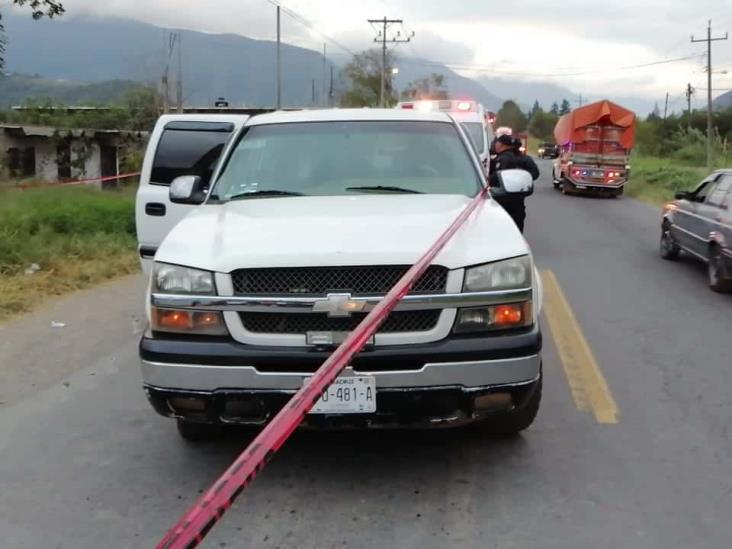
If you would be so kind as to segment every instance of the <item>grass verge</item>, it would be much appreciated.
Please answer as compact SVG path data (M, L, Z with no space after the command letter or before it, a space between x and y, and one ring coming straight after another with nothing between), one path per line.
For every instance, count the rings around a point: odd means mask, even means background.
M689 190L695 187L709 172L706 168L687 166L676 163L672 160L654 157L634 156L631 162L632 168L631 179L625 190L626 195L655 205L659 205L673 199L676 192L682 190Z
M31 310L50 296L56 296L134 272L139 268L135 251L136 245L134 219L134 194L131 189L101 192L93 189L61 187L23 190L0 190L0 322L15 314ZM37 265L40 269L30 274L25 271Z

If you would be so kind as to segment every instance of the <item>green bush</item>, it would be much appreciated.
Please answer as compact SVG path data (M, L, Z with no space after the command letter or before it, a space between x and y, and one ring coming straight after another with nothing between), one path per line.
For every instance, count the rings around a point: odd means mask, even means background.
M125 250L133 248L135 243L134 200L132 193L116 192L102 192L91 188L45 188L21 190L9 189L0 192L0 274L11 275L21 272L34 262L45 269L57 258L92 258L112 250Z
M661 203L672 199L676 191L692 189L701 181L708 172L705 168L693 167L682 165L672 159L667 158L649 157L635 155L631 161L632 169L630 182L627 188L628 195L654 203Z

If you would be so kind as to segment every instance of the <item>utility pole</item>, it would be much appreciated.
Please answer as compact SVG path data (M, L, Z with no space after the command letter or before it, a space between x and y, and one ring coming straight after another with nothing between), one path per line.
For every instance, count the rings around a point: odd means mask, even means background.
M282 97L281 58L281 10L279 5L276 5L276 12L277 40L276 61L276 107L279 111L281 107L282 101Z
M663 121L665 125L665 121L666 123L668 113L669 97L669 92L666 92L665 101L664 114Z
M182 60L182 44L180 32L176 33L177 39L178 66L177 89L177 109L178 113L183 113L183 83Z
M728 39L728 33L725 33L724 37L712 37L712 33L711 20L709 20L706 39L695 39L692 34L691 43L707 42L707 64L708 86L707 116L707 168L711 169L712 165L712 141L713 137L712 86L712 42L726 40Z
M169 91L168 82L168 68L169 64L168 57L168 50L169 38L166 31L163 35L163 70L161 80L161 93L163 97L163 114L167 114L168 108Z
M316 80L312 78L312 96L311 103L314 107L316 104Z
M396 35L389 39L387 35L388 27L393 24L403 24L403 20L399 19L389 19L385 17L382 19L369 19L368 22L373 25L378 24L382 26L382 30L378 31L378 36L374 38L374 42L382 44L382 51L381 77L379 106L383 108L385 105L386 79L386 71L387 43L390 42L394 44L411 42L411 40L414 36L414 31L406 38L401 37L401 32L397 31Z
M330 70L330 84L328 98L328 106L333 106L334 92L334 68L332 64L331 63Z
M582 94L579 94L578 101L578 106L581 107L583 106L583 99Z
M162 79L163 95L163 112L168 113L170 109L170 64L172 56L173 55L178 37L177 33L169 33L167 36L167 40L165 58L165 65Z
M695 92L695 90L689 82L686 89L687 109L687 115L688 129L691 130L691 99Z
M322 102L324 107L327 107L328 100L328 96L326 92L326 82L327 60L327 45L325 42L323 45L323 56L322 79L322 88L321 86L322 94Z

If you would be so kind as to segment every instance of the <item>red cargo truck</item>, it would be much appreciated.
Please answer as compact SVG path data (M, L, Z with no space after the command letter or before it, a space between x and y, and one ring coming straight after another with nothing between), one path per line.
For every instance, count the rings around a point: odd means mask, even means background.
M636 114L606 99L577 109L560 118L554 130L554 136L562 152L554 165L554 186L566 194L597 193L615 197L622 194L630 175L630 155L635 139Z

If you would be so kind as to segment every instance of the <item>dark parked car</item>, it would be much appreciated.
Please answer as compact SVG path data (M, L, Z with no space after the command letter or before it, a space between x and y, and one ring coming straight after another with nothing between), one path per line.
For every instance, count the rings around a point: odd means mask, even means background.
M538 150L538 154L539 158L558 158L560 153L559 146L555 144L549 143L544 143L539 146Z
M716 171L703 181L692 191L683 191L676 194L676 200L666 205L663 218L660 248L661 256L665 259L676 259L682 250L708 263L708 283L713 290L723 292L732 291L732 169Z

